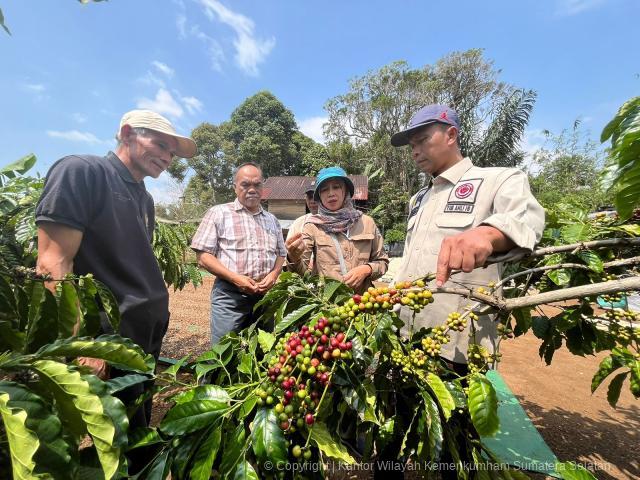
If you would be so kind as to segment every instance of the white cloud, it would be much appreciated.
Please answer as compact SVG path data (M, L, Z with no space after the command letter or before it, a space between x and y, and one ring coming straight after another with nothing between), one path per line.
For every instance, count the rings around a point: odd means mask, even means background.
M154 99L143 98L137 101L137 108L148 109L175 118L181 118L184 112L180 105L165 88L159 88Z
M201 101L195 97L191 96L187 97L181 97L181 100L184 105L189 113L189 114L193 114L202 111L203 105Z
M87 119L88 119L87 116L81 113L80 113L77 112L72 114L72 119L73 117L74 121L81 124L86 123Z
M164 80L160 78L151 71L147 71L145 75L140 77L135 80L141 84L155 86L161 88L165 88L166 84Z
M106 141L98 139L93 133L87 132L81 132L77 130L61 131L47 130L46 133L49 137L54 138L58 138L74 142L77 142L91 144L112 143L108 140Z
M258 64L262 63L275 45L275 38L264 40L256 38L254 34L254 22L249 18L241 14L232 11L216 0L198 0L205 9L205 13L210 20L216 18L221 22L231 27L236 32L236 37L233 42L236 50L235 60L238 66L246 73L250 75L258 75Z
M178 30L179 34L179 38L186 38L186 16L182 14L181 14L177 16L176 21L176 26Z
M46 89L45 85L39 84L24 84L24 88L31 91L38 93L43 93Z
M175 70L170 67L164 63L163 63L159 61L155 60L151 63L155 68L170 78L174 76Z
M323 131L323 125L328 121L328 117L324 116L323 117L317 116L304 119L298 122L299 128L300 131L317 142L321 143L325 142Z
M219 72L222 72L222 63L225 58L224 52L219 42L201 31L197 25L194 25L189 32L205 44L207 49L207 54L210 60L212 69Z
M556 16L571 16L579 14L583 12L594 8L604 3L607 0L557 0L556 3L557 6L556 11Z

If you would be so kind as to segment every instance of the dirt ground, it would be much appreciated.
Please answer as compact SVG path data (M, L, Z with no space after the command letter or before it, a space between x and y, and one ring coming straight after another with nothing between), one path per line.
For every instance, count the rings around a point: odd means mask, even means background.
M625 383L617 408L613 409L606 400L607 382L591 396L590 391L591 379L604 355L583 358L575 356L564 350L556 352L553 362L549 367L538 356L539 340L530 334L503 343L501 349L503 356L499 371L547 443L560 460L571 460L596 469L595 476L601 480L640 479L640 402L634 399ZM162 351L164 357L179 358L189 354L193 357L209 349L209 297L213 277L206 277L204 285L196 289L188 287L181 292L171 293L170 300L171 320ZM161 412L154 412L156 419ZM366 478L358 475L350 478Z

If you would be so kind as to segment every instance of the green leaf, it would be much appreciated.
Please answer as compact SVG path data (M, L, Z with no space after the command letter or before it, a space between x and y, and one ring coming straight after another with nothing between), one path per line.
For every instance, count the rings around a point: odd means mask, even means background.
M281 333L300 319L310 312L318 308L319 304L313 303L303 305L303 306L295 310L284 317L282 321L277 324L274 330L276 334Z
M112 478L118 469L120 453L120 449L114 446L114 439L116 430L110 417L104 411L101 399L96 395L92 393L89 383L83 379L77 371L71 371L67 365L49 360L38 360L32 363L32 368L38 373L41 383L55 396L57 405L64 417L63 421L69 427L73 426L76 432L88 431L92 438L106 479ZM78 416L82 418L78 424Z
M123 376L110 379L105 382L107 389L107 393L111 395L124 389L136 384L142 383L149 380L151 378L149 376L138 374L129 374Z
M100 334L102 330L100 315L100 308L97 302L97 287L93 278L91 275L78 277L78 293L80 301L81 313L82 311L80 328L77 334L79 336L89 336L94 337Z
M455 408L460 409L467 409L467 398L461 385L459 381L456 382L452 381L444 382L446 387L454 400Z
M192 480L208 480L211 476L212 469L221 443L222 431L219 426L214 426L206 438L201 442L199 447L194 456L189 478Z
M432 391L435 395L439 405L443 412L445 419L449 420L451 413L456 407L454 399L444 382L436 375L430 372L427 375L427 382Z
M36 357L40 358L49 357L86 357L103 359L120 369L152 374L154 369L154 361L152 356L147 354L129 339L116 335L102 335L94 339L89 337L73 337L58 340L41 348L36 353Z
M315 421L309 435L311 439L325 455L332 458L343 462L347 464L355 464L356 460L351 456L344 445L332 437L324 423Z
M567 480L598 480L590 472L581 466L577 465L572 462L556 462L555 467L555 471L560 475L562 479Z
M472 421L476 429L481 436L492 436L498 431L499 425L499 421L497 413L497 395L490 381L484 376L477 374L471 377L469 385L468 403Z
M524 308L516 309L511 312L513 317L516 321L516 326L514 329L514 334L517 336L523 335L531 328L532 322L531 311L529 306Z
M326 281L325 286L323 292L323 302L329 302L332 297L340 287L344 285L342 282L327 278L324 280Z
M635 360L629 364L630 370L630 388L631 392L634 396L636 398L640 397L640 360Z
M584 241L590 238L591 228L589 224L579 223L572 223L572 224L563 226L561 229L561 235L563 242L569 244L576 243L580 241Z
M428 432L428 437L429 449L431 460L436 461L439 459L442 452L443 440L444 439L442 423L436 403L430 395L425 395L424 397L426 410L431 420Z
M245 460L243 460L238 463L232 480L260 480L255 470L251 464Z
M241 357L239 364L237 368L238 371L245 374L249 376L252 374L253 368L253 356L249 353L244 353Z
M619 374L614 377L610 383L607 392L607 399L610 405L615 408L620 396L621 390L623 383L629 373L628 371Z
M599 255L593 251L587 250L582 250L577 253L577 256L592 270L599 273L603 272L603 262Z
M384 451L386 447L390 444L394 437L395 417L393 417L388 419L383 423L380 426L376 440L376 447L379 452Z
M257 460L260 464L264 464L268 460L274 462L276 465L280 463L284 464L287 460L287 444L283 433L278 424L277 416L275 412L272 408L259 408L256 413L253 422L253 426L250 437L252 448Z
M163 432L169 435L181 435L205 428L227 411L229 407L226 402L218 400L196 400L178 404L169 411L160 424L159 428Z
M119 305L113 294L106 286L99 282L94 280L97 293L104 311L114 331L118 333L121 319L120 316Z
M0 413L4 426L5 433L9 446L13 476L16 480L31 479L35 477L33 471L35 467L35 463L33 459L34 455L38 449L40 443L36 435L26 427L27 414L24 410L16 408L11 408L8 406L9 398L9 394L0 394Z
M33 282L30 298L26 339L26 352L30 353L36 350L41 346L53 342L56 338L58 334L58 325L57 304L55 298L51 292L45 288L43 282Z
M79 309L79 299L75 288L71 280L66 280L61 282L58 309L58 338L65 338L73 336L74 327L79 319L80 312Z
M221 478L229 478L236 469L236 466L244 455L245 449L245 442L246 434L243 422L240 422L235 431L226 435L224 449L222 453L222 461L220 467Z
M129 433L127 450L132 450L136 448L157 444L162 443L165 441L160 435L156 428L148 427L139 427Z
M612 356L608 356L601 361L599 368L595 375L593 376L591 386L591 391L593 394L605 378L606 378L613 372L624 365L618 358Z
M560 286L564 286L569 284L571 277L570 272L564 268L562 269L553 270L547 273L550 280L552 280L556 285Z
M10 164L0 168L0 175L3 175L9 178L14 178L16 174L24 174L35 165L36 161L36 156L33 154L29 154ZM7 32L9 33L4 23L4 18L0 9L0 25L4 27Z
M71 453L74 449L62 437L63 433L61 421L56 415L50 411L50 407L46 400L18 383L0 381L0 393L4 393L9 395L8 407L24 410L27 415L25 426L35 433L40 442L40 446L34 458L39 470L48 472L63 477L68 471L68 466L71 459Z
M13 328L12 322L0 320L0 331L2 331L2 336L0 336L0 352L12 350L17 352L22 351L24 344L25 334Z
M188 355L182 358L166 369L162 373L163 376L168 376L171 380L176 381L177 377L177 374L182 366L183 366L190 356Z
M258 341L261 348L264 353L268 353L271 349L276 340L276 338L273 334L260 329L258 329Z
M255 394L251 394L243 400L243 404L239 409L237 415L238 419L243 419L253 411L257 402L258 398Z
M170 450L166 449L156 456L151 467L145 471L144 480L166 480L170 472L171 465L171 461L169 458Z
M189 402L203 400L215 400L223 403L227 405L230 403L231 398L226 390L216 385L204 385L198 386L180 393L171 399L178 405Z
M545 316L532 316L532 330L535 336L540 339L545 339L549 330L551 327L550 320Z

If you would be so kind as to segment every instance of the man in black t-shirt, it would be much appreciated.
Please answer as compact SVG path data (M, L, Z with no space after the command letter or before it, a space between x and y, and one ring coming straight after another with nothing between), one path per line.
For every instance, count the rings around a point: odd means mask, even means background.
M120 334L131 339L157 360L169 318L167 289L151 246L155 220L153 199L145 188L143 180L146 176L157 178L170 164L174 157L190 158L196 154L196 145L192 139L178 135L170 122L159 114L146 110L134 110L123 115L117 135L118 144L115 150L103 157L87 155L73 155L62 158L52 166L47 175L44 190L36 209L36 221L38 228L38 272L59 280L69 273L80 275L91 273L112 291L118 303L121 316ZM152 408L150 400L138 410L130 422L130 429L148 425ZM104 379L108 374L104 360L85 358L80 361ZM120 397L126 405L150 387L149 383L126 390ZM112 371L112 376L121 373Z

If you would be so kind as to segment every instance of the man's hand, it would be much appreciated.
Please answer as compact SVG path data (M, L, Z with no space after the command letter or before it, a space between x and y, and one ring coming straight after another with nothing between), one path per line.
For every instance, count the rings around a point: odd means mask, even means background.
M372 268L367 264L353 268L345 275L343 279L343 283L347 284L350 288L355 289L359 286L370 276L372 272Z
M298 262L304 253L305 247L304 241L302 237L302 233L297 233L288 238L286 242L285 241L285 246L287 250L289 259L293 262Z
M79 365L89 367L92 371L92 373L102 380L106 380L109 378L109 374L108 365L105 360L87 357L78 357L77 360Z
M233 279L234 286L235 284L242 293L253 294L258 293L258 284L254 280L249 277L242 275L236 275Z
M272 271L266 275L257 285L258 291L257 293L263 294L267 292L276 282L278 278L278 272Z
M443 240L437 262L436 284L439 288L448 280L452 270L457 269L467 273L478 267L483 266L490 255L495 252L507 251L515 246L514 242L497 229L493 227L483 225Z

